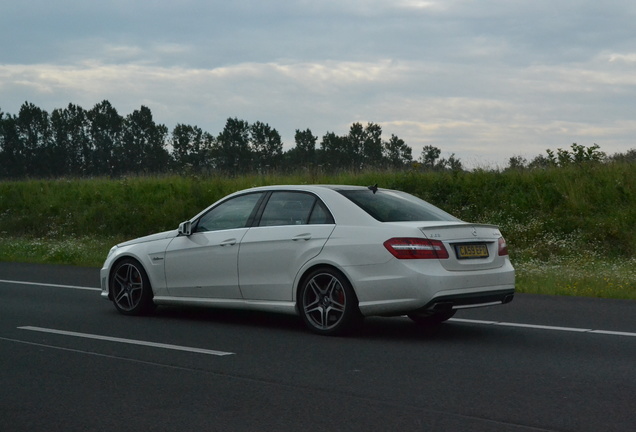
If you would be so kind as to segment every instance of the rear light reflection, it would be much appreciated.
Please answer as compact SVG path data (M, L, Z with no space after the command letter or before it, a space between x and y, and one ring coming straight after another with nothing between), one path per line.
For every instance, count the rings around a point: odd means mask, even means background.
M383 243L386 249L394 256L398 259L448 259L449 255L443 243L437 240L431 240L420 238L392 238Z
M498 242L498 255L500 256L504 256L508 255L508 251L507 244L504 238L503 237L499 237Z

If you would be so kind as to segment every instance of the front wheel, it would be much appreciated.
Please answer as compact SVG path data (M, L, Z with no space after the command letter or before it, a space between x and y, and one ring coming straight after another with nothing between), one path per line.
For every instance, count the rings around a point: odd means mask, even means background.
M348 280L339 272L330 268L322 268L313 271L305 279L299 291L299 311L303 320L308 328L315 333L323 335L339 335L345 333L361 320L362 316L359 311L356 296Z
M109 284L109 288L112 295L113 302L117 310L123 314L128 315L140 315L151 311L154 306L152 299L153 294L147 274L139 262L132 259L124 259L116 264L111 273Z

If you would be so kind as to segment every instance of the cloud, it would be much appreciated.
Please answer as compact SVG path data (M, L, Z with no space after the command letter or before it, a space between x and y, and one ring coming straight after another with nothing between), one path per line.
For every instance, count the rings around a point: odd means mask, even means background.
M587 146L597 142L608 153L634 148L636 81L636 32L633 27L636 6L626 0L608 3L574 0L553 1L461 0L336 0L208 1L190 0L149 2L132 0L105 2L27 0L8 4L0 17L0 36L4 42L0 60L0 109L15 114L25 100L50 111L74 103L88 109L106 98L123 114L145 105L152 110L155 120L172 128L178 123L192 124L216 135L229 117L268 123L282 134L287 148L292 147L294 130L310 128L319 137L329 131L344 135L353 121L380 123L387 138L393 133L406 141L419 156L422 146L432 144L463 159L505 162L513 154L537 155L547 148L568 147L573 141Z
M609 55L609 62L612 63L622 63L629 64L636 63L636 53L621 54L619 53L613 53Z

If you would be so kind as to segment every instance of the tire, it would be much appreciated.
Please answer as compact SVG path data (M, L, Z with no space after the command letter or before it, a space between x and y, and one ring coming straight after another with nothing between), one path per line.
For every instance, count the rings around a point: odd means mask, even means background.
M350 331L363 320L359 311L357 299L349 281L341 273L334 269L325 267L314 270L304 278L299 291L298 302L298 309L305 324L312 332L322 335L342 335Z
M153 310L154 306L152 299L153 295L150 283L147 274L139 262L133 259L128 258L117 262L112 270L109 280L109 290L112 295L113 302L117 310L121 313L127 315L140 315L145 314Z
M448 310L450 311L436 312L428 312L412 313L407 315L410 319L418 325L430 326L431 325L437 325L451 318L456 314L456 310Z

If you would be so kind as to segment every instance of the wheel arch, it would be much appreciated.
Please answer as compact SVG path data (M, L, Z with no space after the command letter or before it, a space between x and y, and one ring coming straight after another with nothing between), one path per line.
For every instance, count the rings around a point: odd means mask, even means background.
M121 313L125 315L144 315L151 312L156 306L153 300L154 294L148 273L142 262L135 257L127 255L123 255L115 258L112 262L108 272L108 287L109 297L113 302L116 309ZM114 274L118 274L117 278L119 282L114 281Z
M131 259L137 262L144 271L149 281L151 290L154 297L154 282L151 275L146 266L140 258L134 255L125 253L118 256L110 263L108 270L107 278L108 278L106 282L108 287L108 298L113 301L113 294L110 285L113 273L118 264L122 261L127 259Z
M297 279L294 291L294 302L297 314L300 312L298 302L299 304L300 291L304 283L312 272L320 268L326 268L338 272L348 282L352 289L355 297L356 308L359 301L355 286L352 282L351 278L340 268L335 264L324 262L320 262L318 263L314 263L308 267L304 268Z

